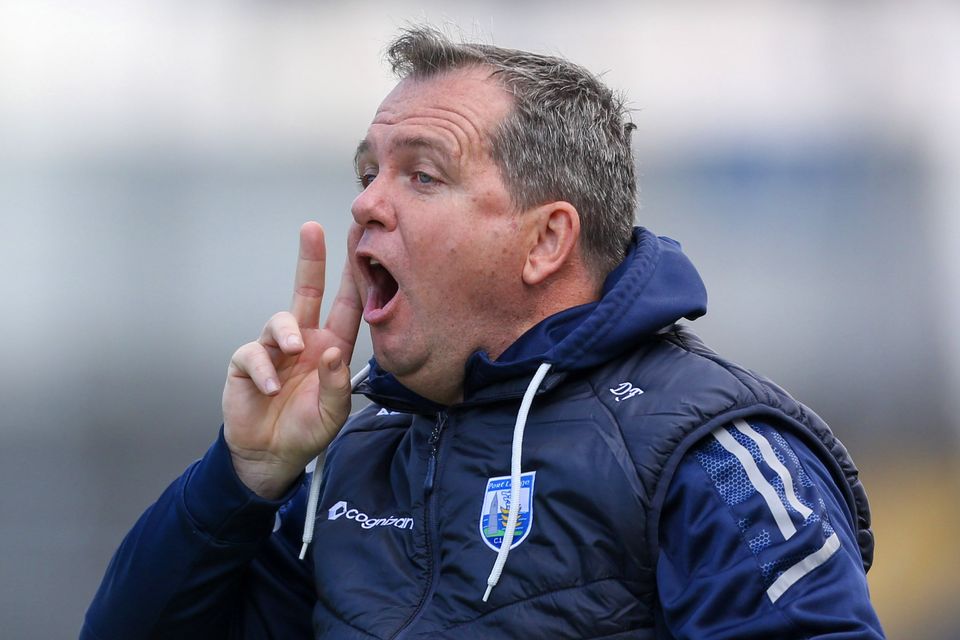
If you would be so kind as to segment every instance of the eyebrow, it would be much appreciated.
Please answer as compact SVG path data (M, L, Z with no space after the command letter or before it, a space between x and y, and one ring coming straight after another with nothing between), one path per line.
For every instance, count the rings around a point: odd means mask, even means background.
M451 154L445 146L438 142L429 138L418 136L395 138L391 144L391 148L396 149L425 149L430 150L439 154L445 159L451 159ZM357 165L361 156L367 153L371 150L373 145L366 139L362 139L358 145L354 157L354 165Z

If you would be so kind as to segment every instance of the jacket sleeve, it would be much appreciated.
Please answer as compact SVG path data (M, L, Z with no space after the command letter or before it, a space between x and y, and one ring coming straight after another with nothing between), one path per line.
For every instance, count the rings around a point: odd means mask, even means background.
M849 510L825 466L800 440L767 424L739 420L708 435L684 456L670 485L661 518L657 578L663 636L673 638L721 639L798 638L865 639L885 637L871 602Z
M277 637L309 637L310 613L314 601L311 559L297 560L305 494L305 479L297 483L281 501L265 501L245 487L236 476L222 432L203 458L189 467L140 518L115 553L86 616L80 640L134 640L144 638L211 639Z

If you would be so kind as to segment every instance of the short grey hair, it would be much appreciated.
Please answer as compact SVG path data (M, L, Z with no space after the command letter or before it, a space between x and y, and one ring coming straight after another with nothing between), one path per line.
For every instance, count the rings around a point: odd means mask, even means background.
M636 179L631 147L633 126L623 97L606 86L591 72L562 58L482 44L453 42L443 33L426 25L406 28L387 48L386 58L398 78L421 78L471 66L487 66L514 98L514 109L491 135L492 157L499 167L514 205L521 210L561 199L573 205L580 215L582 251L589 270L601 280L622 261L630 241L636 204Z

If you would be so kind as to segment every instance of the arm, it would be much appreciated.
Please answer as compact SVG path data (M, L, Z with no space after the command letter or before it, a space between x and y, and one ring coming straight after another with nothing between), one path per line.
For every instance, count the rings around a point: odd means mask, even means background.
M662 514L657 579L662 615L667 637L704 639L801 638L861 639L885 637L870 601L858 547L842 495L824 466L798 439L755 421L750 424L739 422L768 444L780 464L768 464L756 443L733 424L718 430L699 443L684 457L671 483ZM737 443L743 460L736 457Z
M264 637L307 637L313 598L311 561L298 562L296 533L302 525L305 485L297 482L280 501L264 500L248 489L235 475L228 448L221 435L203 458L189 467L140 518L114 555L87 615L80 639L146 638L209 639L239 637L260 637L256 630L270 630ZM284 526L273 532L279 510ZM259 579L266 570L276 578L270 581Z
M117 551L87 616L84 639L293 637L268 631L289 615L286 573L294 576L289 590L313 600L312 589L303 585L310 577L301 564L290 564L285 528L270 536L278 507L285 502L302 505L298 483L308 462L324 450L343 426L350 408L349 364L359 325L361 309L349 259L325 326L319 324L326 263L323 229L314 222L301 227L300 248L291 312L277 313L266 325L258 340L244 345L232 356L223 395L224 427L220 439L201 461L186 471L141 518ZM310 623L297 597L292 598L298 625ZM351 248L355 247L359 229L355 224L351 234ZM280 611L267 603L273 599Z

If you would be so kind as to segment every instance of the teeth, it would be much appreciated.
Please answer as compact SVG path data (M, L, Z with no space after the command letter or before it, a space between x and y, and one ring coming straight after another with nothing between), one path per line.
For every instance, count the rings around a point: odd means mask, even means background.
M380 262L378 260L371 258L370 261L370 266L380 266Z

